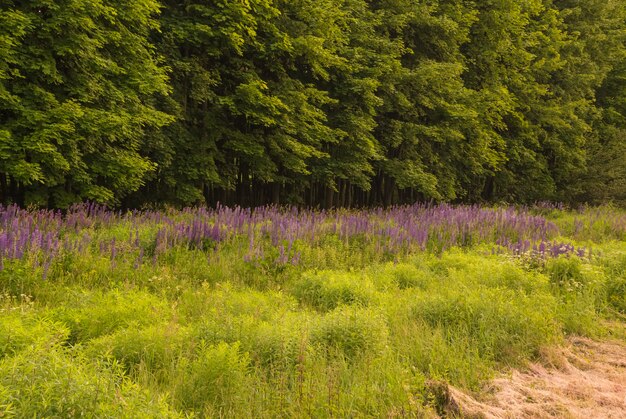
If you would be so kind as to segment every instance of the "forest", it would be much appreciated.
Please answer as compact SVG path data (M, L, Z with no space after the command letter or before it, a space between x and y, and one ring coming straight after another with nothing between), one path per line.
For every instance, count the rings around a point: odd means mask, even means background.
M63 209L85 200L129 209L165 205L295 205L321 208L383 206L417 202L486 203L530 203L538 201L623 203L626 198L626 3L620 0L167 0L2 0L0 8L0 200L5 204Z

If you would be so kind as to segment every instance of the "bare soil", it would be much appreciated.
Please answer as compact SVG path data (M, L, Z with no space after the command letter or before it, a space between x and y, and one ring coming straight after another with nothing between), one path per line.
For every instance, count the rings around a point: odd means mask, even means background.
M506 418L583 418L588 419L605 418L626 419L626 344L616 342L598 342L583 338L570 338L565 348L553 349L544 353L542 363L532 364L526 371L514 371L507 376L493 381L487 397L478 400L454 388L449 388L449 400L454 412L463 417Z

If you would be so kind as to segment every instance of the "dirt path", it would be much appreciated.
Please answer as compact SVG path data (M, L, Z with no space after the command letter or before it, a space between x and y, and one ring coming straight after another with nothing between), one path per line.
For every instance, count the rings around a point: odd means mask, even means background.
M544 365L534 364L525 372L513 372L509 377L493 380L493 394L479 401L453 388L449 390L453 404L459 405L462 416L471 417L498 418L583 418L587 419L606 418L626 419L626 345L615 343L599 343L585 338L574 338L569 340L569 345L564 349L546 354Z

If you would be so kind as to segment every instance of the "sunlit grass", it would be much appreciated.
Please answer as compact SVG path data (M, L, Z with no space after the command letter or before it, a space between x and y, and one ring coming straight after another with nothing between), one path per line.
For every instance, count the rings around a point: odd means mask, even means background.
M478 393L489 379L509 368L520 368L571 333L602 339L621 337L626 321L626 246L620 233L622 212L615 209L589 209L582 212L543 211L544 221L505 214L513 224L497 234L466 231L475 242L451 245L450 235L465 231L442 221L422 249L392 242L402 235L393 229L364 227L365 217L342 213L342 221L351 223L354 234L328 227L338 215L319 215L323 228L310 223L290 245L288 230L274 229L269 222L254 221L257 230L252 243L248 232L233 214L227 238L219 243L204 241L157 242L158 231L168 225L164 215L144 215L131 222L122 215L83 216L79 231L55 217L41 224L42 231L58 232L59 250L39 244L26 246L22 257L13 257L16 248L3 250L0 290L0 415L24 417L43 416L175 417L194 414L201 417L408 417L433 415L438 407L431 383L444 382ZM552 223L560 229L545 239L564 241L593 252L548 255L530 248L525 251L496 244L499 235L516 236ZM166 216L181 222L196 219L193 212L170 212ZM597 217L572 231L573 221L580 217Z

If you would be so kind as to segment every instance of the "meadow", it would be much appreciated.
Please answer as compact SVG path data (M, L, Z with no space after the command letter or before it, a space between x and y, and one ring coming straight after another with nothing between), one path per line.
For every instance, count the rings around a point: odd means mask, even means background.
M626 340L626 211L611 207L568 209L550 203L527 207L416 205L388 209L323 211L273 207L255 209L231 208L117 212L92 204L82 204L65 212L21 209L13 206L0 208L0 417L433 417L446 414L441 388L449 384L480 397L489 379L542 358L547 350L573 334L600 340Z

